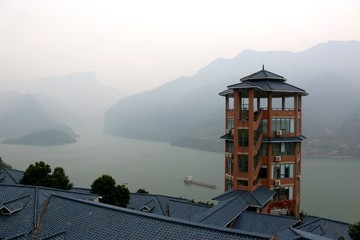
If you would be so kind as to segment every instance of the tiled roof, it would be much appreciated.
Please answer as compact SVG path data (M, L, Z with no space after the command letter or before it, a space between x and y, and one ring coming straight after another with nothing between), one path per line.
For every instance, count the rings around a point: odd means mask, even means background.
M285 79L284 77L274 73L268 71L263 69L259 71L249 75L240 79L240 81L250 81L259 80L268 79L275 80L279 81L284 82L286 81L286 77Z
M300 221L298 218L285 216L281 216L266 214L255 213L255 212L244 211L240 215L236 221L232 228L254 232L262 233L267 234L275 234L283 231L290 227L292 227Z
M225 90L219 93L220 96L225 96L233 93L233 90L229 89Z
M272 80L259 80L250 84L249 82L243 82L231 85L228 86L229 89L239 89L256 88L262 91L281 92L294 92L301 93L304 95L308 95L305 90L283 82L280 82Z
M278 234L277 233L276 238L278 240L331 240L331 238L324 237L307 232L299 230L293 228L289 228Z
M20 180L23 176L24 173L25 172L12 169L0 169L0 184L12 184L14 185L19 184Z
M150 240L159 239L267 239L268 236L260 234L251 234L247 232L209 226L182 220L151 214L147 214L129 209L116 207L103 204L52 195L48 204L44 215L41 220L41 226L35 238L41 239L48 236L53 236L56 234L63 233L65 239L152 239Z
M302 224L303 224L314 221L315 220L319 219L320 218L316 216L306 215L304 216L303 216L301 220L302 220L301 223Z
M189 220L190 220L197 215L201 214L210 209L211 207L207 205L200 204L196 204L189 202L174 200L170 200L169 203L169 216L180 219Z
M234 197L238 195L238 191L236 191L232 189L229 190L223 193L218 196L215 197L211 200L219 201L220 201L220 202L230 198Z
M319 218L301 225L295 229L300 230L314 234L321 236L327 237L333 239L337 239L342 236L346 239L351 239L348 233L349 228L349 224L337 221L321 218Z
M295 228L291 227L299 220L294 218L265 215L252 212L244 212L250 201L255 201L259 204L266 201L270 193L261 189L247 195L241 194L237 191L230 191L220 196L222 202L211 208L196 204L190 204L188 200L157 195L148 195L142 199L149 201L144 205L150 210L159 207L172 216L165 216L158 214L151 214L129 209L117 207L92 201L97 196L91 194L29 186L0 184L0 239L48 239L53 240L76 239L209 239L268 239L276 233L278 239L338 239L341 235L346 239L350 239L347 233L349 224L331 220L313 217L301 225ZM233 222L233 226L240 229L223 228ZM145 194L134 194L134 196L140 196ZM247 197L252 200L245 200ZM286 227L290 227L282 231Z
M147 211L156 214L160 215L169 216L169 201L171 200L175 200L179 201L188 202L189 201L185 199L166 196L152 194L144 193L131 193L130 196L130 200L127 206L127 208L141 211Z
M233 135L229 134L226 134L222 136L219 138L230 141L234 141L233 137L234 139Z
M223 201L229 198L236 196L240 196L245 199L248 204L253 207L262 207L272 198L275 193L273 190L269 190L263 186L259 186L255 191L251 192L239 190L240 191L230 190L212 199L218 201Z
M306 137L302 135L299 137L264 137L262 141L263 142L267 142L265 143L272 142L270 143L283 142L301 142L305 140L306 138Z
M25 233L29 233L36 225L36 198L36 189L33 187L29 187L14 185L4 185L0 184L0 202L2 203L3 207L8 205L8 203L15 202L21 202L22 207L21 210L16 212L12 214L0 214L0 239L6 239L18 236L20 236Z
M283 92L295 93L299 93L303 95L308 95L306 91L290 84L285 83L286 79L281 76L263 69L262 70L240 79L240 83L233 84L228 86L228 89L219 93L220 96L232 95L234 89L247 89L252 88L267 92L278 92L285 93Z
M268 189L263 186L259 186L255 191L251 192L252 195L260 205L260 206L264 206L275 194L275 191L271 190Z
M70 191L61 190L30 186L0 184L0 239L25 239L23 235L29 233L36 225L37 218L41 212L41 208L45 205L47 199L53 194L58 194L64 196L70 196L86 200L94 200L98 195L74 193Z
M246 200L239 195L234 197L233 197L226 200L222 201L202 214L195 216L192 221L200 222L212 225L225 227L239 215L243 211L249 207L249 204L245 201Z

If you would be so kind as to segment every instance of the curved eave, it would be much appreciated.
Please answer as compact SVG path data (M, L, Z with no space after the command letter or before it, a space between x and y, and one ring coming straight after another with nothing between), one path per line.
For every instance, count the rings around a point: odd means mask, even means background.
M219 93L220 96L224 96L224 97L228 95L232 95L233 94L233 90L232 89L228 89Z
M267 90L257 85L250 82L243 82L241 83L234 84L227 86L229 90L230 89L246 89L253 88L258 89L262 91L266 91Z
M234 136L230 134L226 134L220 137L220 139L222 139L230 141L234 141L233 137Z
M244 81L246 82L243 82L231 85L228 86L228 90L225 91L221 93L223 93L229 90L240 89L249 89L251 88L266 92L288 93L299 93L304 96L308 96L308 93L304 90L295 86L286 83L276 84L272 84L275 82L267 81L262 81L262 84L254 82Z
M304 90L292 91L277 90L273 90L268 92L283 93L299 93L303 96L308 96L309 94L305 91Z
M306 138L306 137L302 135L299 137L275 137L263 138L262 142L267 143L272 143L289 142L301 142L305 140Z

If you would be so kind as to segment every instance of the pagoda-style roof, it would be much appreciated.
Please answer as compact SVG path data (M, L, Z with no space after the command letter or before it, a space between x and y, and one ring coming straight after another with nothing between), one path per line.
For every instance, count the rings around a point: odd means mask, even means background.
M240 83L233 84L228 86L228 89L220 93L221 96L232 95L234 89L247 89L252 88L257 90L261 92L276 92L279 94L287 94L298 93L302 95L309 95L306 91L290 84L286 83L286 78L277 74L268 71L263 68L263 69L259 71L247 76L240 79Z
M271 72L264 69L264 67L263 65L263 69L259 71L247 76L240 79L241 82L248 81L265 80L275 80L279 81L284 82L286 81L286 77L285 79L284 77Z

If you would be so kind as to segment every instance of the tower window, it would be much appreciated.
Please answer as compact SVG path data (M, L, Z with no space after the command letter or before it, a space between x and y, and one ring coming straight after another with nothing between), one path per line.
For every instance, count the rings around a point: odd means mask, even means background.
M239 129L238 132L238 145L242 147L247 147L248 145L248 129Z
M227 118L227 128L229 131L234 128L234 118Z
M248 172L248 155L238 155L238 168L239 172Z
M275 156L290 155L294 155L294 147L295 143L290 142L286 143L282 142L284 143L273 143L272 146L272 155Z
M294 174L294 164L292 163L288 163L290 164L275 164L272 166L273 170L273 179L288 178L293 178Z
M282 130L288 133L294 133L295 131L295 119L293 118L272 118L272 131L274 132L278 130Z
M242 180L238 179L237 181L238 185L243 186L248 186L248 181L246 180Z
M227 109L229 110L233 110L234 108L234 98L232 97L230 97L226 100L228 100L227 103Z

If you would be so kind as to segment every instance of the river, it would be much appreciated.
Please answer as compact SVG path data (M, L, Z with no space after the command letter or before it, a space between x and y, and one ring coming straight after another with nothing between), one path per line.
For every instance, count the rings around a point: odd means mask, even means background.
M66 173L75 186L88 188L95 179L103 174L110 174L120 184L126 184L132 193L141 187L152 193L192 199L199 201L207 201L223 192L223 185L224 165L223 154L172 146L167 143L128 139L96 134L82 134L77 143L63 146L40 147L13 145L0 145L0 156L7 163L11 164L15 169L24 170L32 163L42 160L49 164L53 168L59 166L63 167ZM359 188L360 178L360 159L304 158L302 164L302 185L301 208L310 215L314 215L343 221L351 223L360 220L360 192ZM189 175L193 176L195 180L217 185L217 189L213 189L185 184L182 180Z

